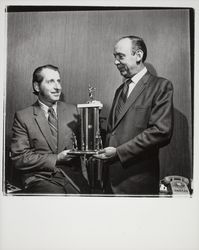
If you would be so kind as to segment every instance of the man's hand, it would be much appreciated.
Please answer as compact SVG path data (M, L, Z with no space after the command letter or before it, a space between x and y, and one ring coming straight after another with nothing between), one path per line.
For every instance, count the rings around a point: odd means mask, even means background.
M71 160L73 157L72 158L69 154L68 156L68 152L72 151L70 150L65 150L61 152L57 155L57 163Z
M99 159L106 160L115 158L117 156L116 149L117 148L111 147L107 147L103 149L98 152L98 154L94 155L94 157Z

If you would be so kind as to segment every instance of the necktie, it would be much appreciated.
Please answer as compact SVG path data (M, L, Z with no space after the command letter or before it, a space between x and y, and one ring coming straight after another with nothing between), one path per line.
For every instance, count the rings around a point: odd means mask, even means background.
M57 118L54 110L51 106L48 110L49 115L48 117L48 121L52 135L53 135L56 146L57 146Z
M125 103L126 103L128 92L129 88L129 84L132 82L131 79L127 79L125 83L124 84L123 89L119 98L118 101L115 111L115 121L116 121L118 116L123 108Z

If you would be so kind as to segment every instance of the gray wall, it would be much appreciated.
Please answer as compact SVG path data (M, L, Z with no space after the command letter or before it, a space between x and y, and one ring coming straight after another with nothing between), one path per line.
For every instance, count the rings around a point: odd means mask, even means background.
M32 92L31 79L33 70L37 67L44 64L53 64L58 66L61 71L63 90L65 101L71 103L82 103L88 100L87 88L89 83L97 88L95 98L100 100L104 105L101 115L107 117L113 99L114 91L121 83L121 76L114 65L113 50L114 43L119 37L127 35L139 35L145 40L148 50L147 65L153 73L171 80L174 85L175 125L173 138L171 144L161 150L160 158L161 162L161 176L174 174L191 176L192 134L191 105L190 47L189 11L185 9L181 10L144 10L83 11L39 12L22 12L8 13L7 56L7 87L6 110L6 144L9 145L14 112L31 104L36 100Z

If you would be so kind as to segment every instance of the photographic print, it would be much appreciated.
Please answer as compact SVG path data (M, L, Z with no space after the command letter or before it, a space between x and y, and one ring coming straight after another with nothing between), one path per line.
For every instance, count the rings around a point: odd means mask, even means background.
M1 52L0 63L2 88L1 95L2 151L0 214L0 250L43 250L84 249L89 250L114 249L120 250L199 249L198 233L199 227L197 147L198 107L197 103L198 87L198 74L196 69L198 64L198 3L194 1L167 1L163 3L156 1L122 1L34 1L10 1L1 2Z
M192 8L160 8L106 7L6 6L7 24L7 55L5 117L5 194L55 194L131 196L163 196L184 195L190 197L193 191L192 141L193 114L194 11ZM131 81L128 87L128 97L121 102L123 85L129 78ZM55 105L56 120L49 123L48 107ZM44 83L50 80L56 82L50 86ZM52 126L56 131L54 138L51 133Z

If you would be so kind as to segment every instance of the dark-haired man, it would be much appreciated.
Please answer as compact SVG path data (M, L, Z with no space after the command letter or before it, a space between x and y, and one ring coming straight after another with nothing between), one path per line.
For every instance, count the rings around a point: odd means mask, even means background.
M26 109L16 112L13 125L13 134L11 144L11 157L15 166L21 173L25 193L40 193L47 194L51 193L64 194L70 194L89 193L88 185L81 172L81 165L79 160L68 156L68 151L73 147L72 134L77 133L78 123L78 116L76 108L74 105L64 103L59 101L62 89L61 85L59 69L52 65L44 65L36 69L33 74L33 81L32 81L34 93L39 97L36 103Z
M147 54L147 48L142 38L134 36L128 36L119 39L114 48L115 64L124 80L116 91L111 110L109 115L107 131L107 147L96 157L107 160L109 167L109 172L111 192L118 194L149 195L153 194L158 194L159 190L159 148L169 143L171 138L173 125L173 87L171 82L166 79L152 75L147 69L144 64Z

